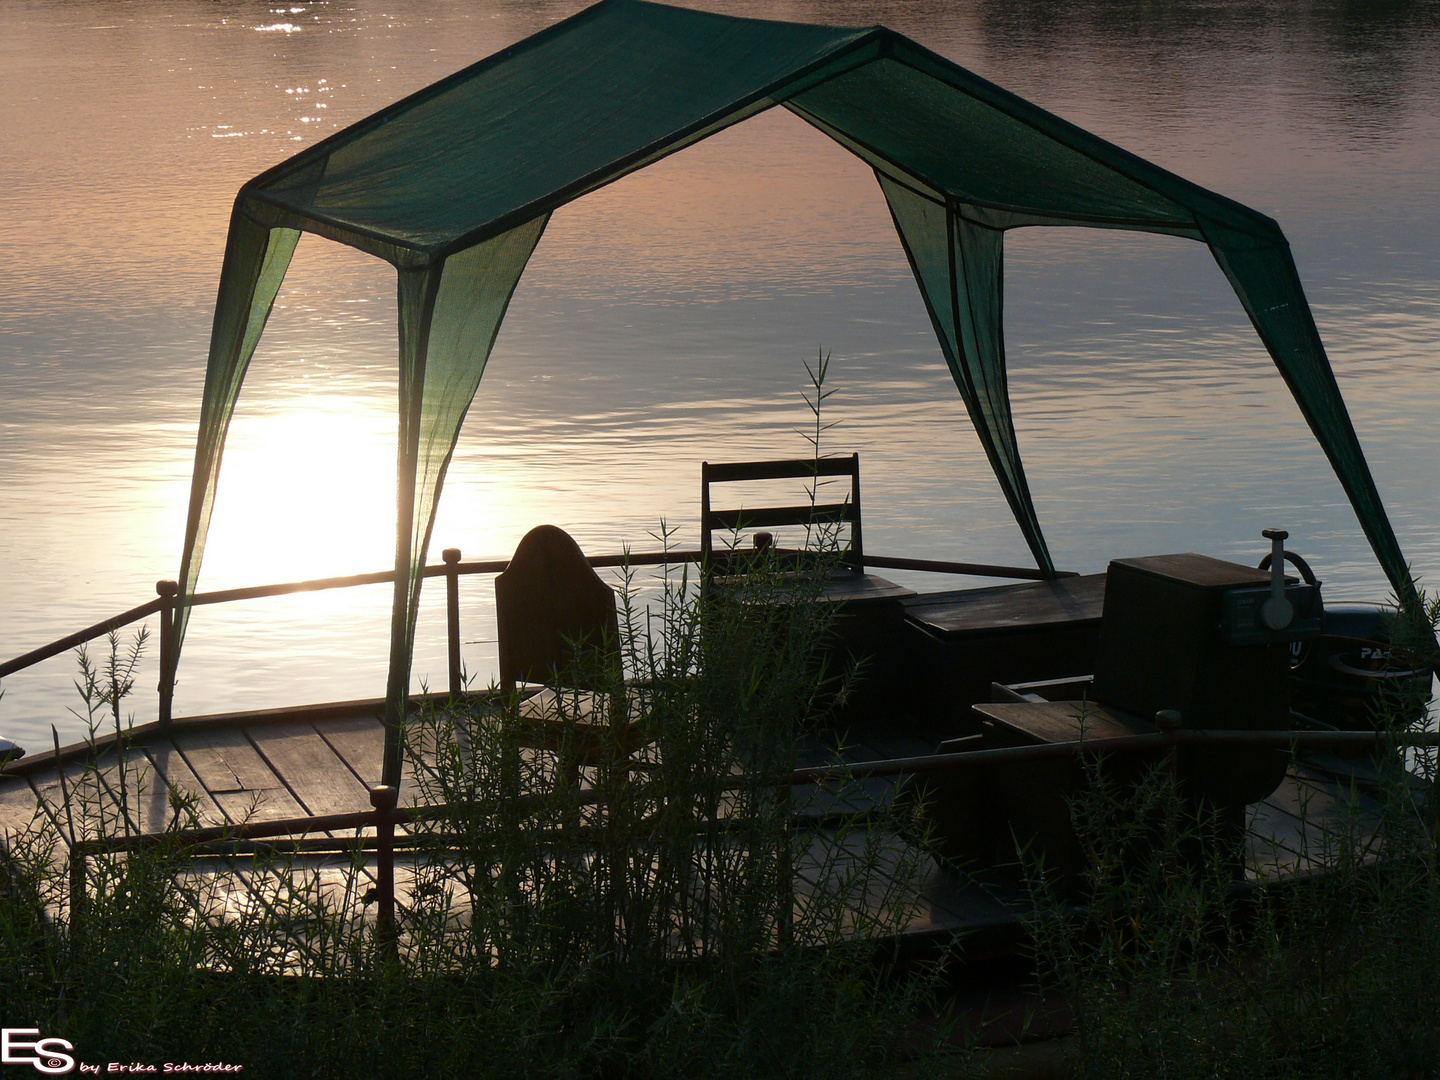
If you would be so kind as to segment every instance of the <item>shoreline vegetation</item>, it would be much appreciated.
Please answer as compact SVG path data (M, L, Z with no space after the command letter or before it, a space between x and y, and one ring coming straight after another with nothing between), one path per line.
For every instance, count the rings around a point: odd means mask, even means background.
M124 822L97 818L99 786L120 783L123 769L89 770L67 791L66 823L37 819L26 834L7 838L0 881L0 1008L7 1019L71 1041L78 1061L231 1062L258 1076L726 1076L1427 1077L1440 1075L1440 983L1432 973L1440 945L1433 759L1380 758L1365 790L1387 810L1381 850L1366 850L1342 820L1306 878L1237 892L1214 844L1193 853L1215 824L1186 806L1163 768L1122 792L1097 768L1071 810L1089 856L1088 903L1080 915L1057 899L1041 860L1024 861L1034 901L1029 954L1003 975L1034 1004L1061 1001L1069 1023L1034 1015L1014 1049L994 1049L965 1008L986 965L967 963L963 939L947 953L918 958L876 947L915 905L929 856L896 867L875 844L886 809L823 828L799 823L775 793L794 765L798 735L824 724L857 671L828 671L821 659L826 616L803 586L823 575L751 574L746 601L699 600L684 569L667 586L660 611L639 611L621 594L626 673L595 730L617 734L585 770L585 793L559 765L571 744L537 753L498 694L474 694L453 708L426 710L407 730L408 758L422 802L469 808L416 829L413 880L395 939L378 933L363 855L324 870L299 855L193 860L181 835L197 821L192 800L170 792L172 844L89 859L91 902L78 921L70 910L59 828L84 836L124 832ZM112 641L108 660L83 664L79 687L93 727L116 718L141 642ZM825 870L804 897L787 888L800 847ZM1418 652L1440 613L1433 601L1409 637ZM1379 720L1400 727L1420 703L1394 700ZM556 716L577 739L580 717L557 695ZM618 734L637 722L648 738L638 751ZM1030 1041L1069 1027L1061 1041Z
M897 867L862 821L793 828L790 785L800 733L817 728L846 689L846 674L827 671L820 649L829 615L815 600L831 557L821 554L807 575L754 566L742 595L700 597L686 567L666 583L658 610L637 610L625 588L621 608L625 677L601 689L582 716L577 695L557 691L551 699L559 743L540 752L516 706L494 690L420 713L405 732L417 803L465 808L411 828L414 875L393 937L379 929L364 856L357 849L348 865L320 869L300 855L194 859L183 834L200 823L192 796L169 792L169 843L88 857L85 910L74 912L60 841L127 834L126 800L99 797L126 788L124 766L89 767L65 791L65 821L37 817L24 835L8 837L0 896L0 1010L72 1043L80 1061L229 1060L261 1075L363 1076L398 1070L419 1075L541 1076L846 1075L884 1055L934 983L935 965L901 975L895 960L877 956L872 941L902 923L916 900L922 853ZM83 662L79 686L93 734L118 711L142 643L112 640L109 662ZM792 890L794 858L802 844L822 883L800 896ZM581 786L569 766L583 741L591 744Z

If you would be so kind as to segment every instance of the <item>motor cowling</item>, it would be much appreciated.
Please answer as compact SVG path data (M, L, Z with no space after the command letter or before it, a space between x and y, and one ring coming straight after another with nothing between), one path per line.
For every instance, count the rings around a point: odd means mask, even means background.
M1374 730L1382 717L1408 724L1420 721L1432 691L1431 669L1392 644L1392 629L1398 612L1388 605L1352 603L1326 606L1319 637L1293 643L1290 650L1292 708L1301 721L1312 721L1316 727L1340 730Z

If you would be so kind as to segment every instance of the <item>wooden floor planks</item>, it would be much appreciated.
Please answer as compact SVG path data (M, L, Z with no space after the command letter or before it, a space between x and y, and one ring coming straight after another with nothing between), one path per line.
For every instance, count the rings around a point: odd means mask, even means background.
M222 806L193 771L175 744L170 739L159 739L145 745L144 749L158 778L165 784L167 791L174 788L182 797L187 815L193 813L196 822L201 826L217 826L227 823L227 817Z
M188 732L173 736L170 741L231 823L252 819L275 819L299 816L304 812L283 783L239 729L221 728L213 730Z
M95 769L81 761L0 777L0 835L18 835L40 812L67 842L72 824L63 803L70 796L76 834L94 836L98 818L111 833L162 831L176 819L169 789L180 791L202 825L369 810L368 788L380 778L384 730L377 718L365 716L257 723L160 734L126 749L123 762L112 748L101 753ZM909 905L906 934L929 935L1014 924L1023 902L1012 890L985 884L909 849L898 837L859 830L847 834L815 835L796 859L797 910L803 913L822 883L852 882L851 910L838 916L853 927L867 927L894 897L890 890L899 865L920 858L924 881L920 894L902 899ZM1312 871L1342 843L1371 847L1379 824L1379 804L1363 788L1346 785L1334 773L1299 762L1271 798L1250 808L1247 862L1250 879L1275 880ZM213 903L237 916L259 897L303 886L336 897L338 889L367 887L373 879L373 856L353 880L347 856L306 857L290 865L306 879L287 886L260 876L244 861L195 864L195 875L214 875ZM939 734L918 729L898 732L861 731L806 752L805 764L870 760L932 752ZM886 804L901 777L873 777L841 784L799 786L793 802L805 818L834 812L863 813ZM414 876L401 858L397 886L403 908ZM401 800L413 804L417 786L408 764Z
M343 761L357 781L367 788L380 783L383 765L383 729L374 718L357 717L332 719L317 722L314 726L317 732Z
M115 756L113 752L101 755L94 769L88 769L82 762L71 761L61 769L29 774L27 780L48 817L67 841L73 836L93 835L95 827L87 828L87 816L93 816L95 825L114 832L123 832L124 826L119 819L118 808L108 799L107 790L100 778L105 771L114 768Z
M37 803L36 795L27 782L20 781L0 785L0 838L17 835L29 829L36 816L45 817L44 811Z
M247 738L307 815L343 814L369 809L369 791L309 722L299 721L245 729Z

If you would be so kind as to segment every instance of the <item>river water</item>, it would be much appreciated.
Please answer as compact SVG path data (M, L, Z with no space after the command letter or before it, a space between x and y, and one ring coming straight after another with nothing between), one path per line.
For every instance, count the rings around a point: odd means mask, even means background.
M176 574L212 306L231 202L243 181L333 130L578 10L571 2L203 3L195 0L6 2L0 29L0 658L16 655L153 596L154 580ZM862 454L868 551L1026 565L1028 558L945 369L874 180L858 160L779 109L716 136L558 212L518 289L449 474L432 550L458 545L468 557L504 556L533 524L562 524L591 552L650 548L663 520L683 547L697 542L699 461L806 453L805 361L830 352L827 450ZM1423 580L1440 574L1440 424L1440 7L1432 3L915 0L911 2L703 3L739 15L887 26L1132 151L1276 217L1289 236L1314 312L1402 547ZM1007 241L1007 343L1018 434L1042 523L1060 567L1095 572L1113 557L1187 549L1254 562L1262 526L1283 524L1326 582L1327 599L1384 599L1388 590L1339 487L1228 287L1202 245L1170 238L1068 230L1020 230ZM310 236L303 240L253 365L231 432L202 589L382 569L393 561L394 275L386 265ZM378 587L204 609L193 619L177 690L177 714L383 694L390 590ZM79 735L71 656L5 679L0 732L34 748ZM466 667L484 683L495 667L490 583L478 577L462 586ZM426 593L415 681L445 683L440 589ZM155 715L153 647L126 708L141 722Z

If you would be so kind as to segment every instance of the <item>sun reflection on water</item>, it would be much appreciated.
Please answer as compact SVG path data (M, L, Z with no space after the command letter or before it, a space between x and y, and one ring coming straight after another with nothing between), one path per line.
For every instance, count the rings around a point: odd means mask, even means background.
M201 588L286 581L382 569L393 560L396 417L379 402L338 396L302 398L247 416L243 398L232 426L223 463L202 577Z

